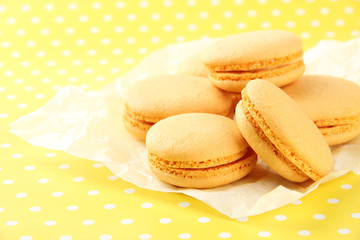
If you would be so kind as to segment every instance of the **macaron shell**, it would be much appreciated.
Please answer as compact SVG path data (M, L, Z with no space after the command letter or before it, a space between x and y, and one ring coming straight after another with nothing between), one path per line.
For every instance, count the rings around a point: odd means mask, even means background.
M217 162L217 159L235 155L239 153L245 154L247 150L248 145L240 133L234 120L223 116L205 113L188 113L169 117L158 122L150 128L147 134L146 141L146 146L149 152L155 154L160 158L169 161L198 162L213 160ZM208 166L215 165L210 162Z
M360 85L356 83L341 78L322 75L304 75L293 83L282 88L305 112L313 121L324 120L329 120L360 115Z
M257 63L262 60L278 58L285 58L292 55L301 54L302 52L302 43L299 37L293 33L287 31L277 30L264 30L260 31L256 31L237 34L225 37L219 40L204 50L201 57L205 65L212 66L225 66L231 64L240 64L244 63L245 66L249 66L248 63L256 63L252 66L243 68L243 70L250 69L258 68L271 65L271 61L267 62L259 66ZM224 69L221 68L214 70L219 71Z
M243 88L245 88L246 84L253 79L239 79L239 75L242 75L235 72L231 73L210 73L209 78L212 83L219 88L231 92L236 92L240 93ZM286 85L295 81L302 76L305 70L304 64L303 64L289 71L278 75L274 74L271 76L263 78L269 81L280 87ZM222 79L219 81L220 75Z
M149 164L152 171L158 178L167 183L177 186L181 187L196 188L211 188L220 186L231 183L242 178L248 174L255 166L257 161L257 155L250 149L248 152L241 160L226 164L214 167L209 168L193 169L189 169L169 168L165 166L161 166L154 164Z
M201 112L212 113L226 116L231 115L232 98L229 94L217 88L210 83L207 78L183 75L162 75L152 77L136 82L130 86L125 95L125 104L133 113L137 115L136 119L152 122L156 122L164 118L177 114L195 112Z
M304 172L312 178L316 180L320 177L326 175L332 168L333 162L331 152L320 131L313 122L296 104L287 94L270 82L262 80L255 80L250 82L246 87L246 92L243 92L243 101L246 97L250 100L252 105L255 109L251 110L257 117L256 122L261 121L259 124L269 138L272 133L274 138L272 141L283 154L287 153L290 157L294 156L301 162L292 162ZM257 150L252 146L255 151Z
M244 109L242 109L241 104L238 104L236 111L236 121L241 132L244 137L247 141L250 146L256 146L256 152L260 158L265 159L269 166L280 175L289 180L295 182L302 182L310 178L306 175L299 169L285 158L283 156L268 139L262 138L259 135L259 131L253 127L251 123L247 119L244 113Z

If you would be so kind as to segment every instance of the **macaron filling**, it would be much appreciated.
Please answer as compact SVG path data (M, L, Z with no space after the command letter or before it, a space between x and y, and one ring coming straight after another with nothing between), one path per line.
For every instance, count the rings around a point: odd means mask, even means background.
M242 100L240 103L246 117L246 118L251 124L254 128L261 139L262 138L271 147L279 158L284 161L284 163L291 167L294 171L300 175L309 177L314 180L319 180L322 176L315 172L310 165L306 163L303 159L296 154L285 144L277 137L267 124L261 114L252 103L246 93L246 88L242 92Z
M345 118L339 118L328 120L321 120L315 121L316 126L320 129L321 133L325 136L332 135L347 133L359 130L360 128L360 115L357 115L357 116Z
M256 162L257 156L250 147L247 152L239 158L233 160L219 165L210 164L210 167L190 167L191 164L193 166L199 165L194 161L186 165L190 166L188 167L172 167L177 165L171 164L167 165L165 160L159 161L160 158L155 155L156 154L149 153L148 157L151 168L155 169L163 173L179 177L190 178L206 178L212 176L218 176L231 174L231 173L245 168L249 168L249 171L255 166ZM209 160L210 163L213 160Z

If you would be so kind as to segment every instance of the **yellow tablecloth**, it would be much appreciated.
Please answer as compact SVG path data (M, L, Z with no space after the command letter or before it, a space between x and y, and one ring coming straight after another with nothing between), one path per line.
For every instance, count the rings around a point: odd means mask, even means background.
M303 40L305 50L313 46L322 39L346 40L360 36L360 2L356 0L274 0L235 0L231 1L219 0L155 1L145 0L128 1L42 0L33 1L15 0L2 0L0 4L0 192L0 240L54 239L66 240L73 239L273 239L360 239L360 170L322 185L316 190L300 200L281 208L256 216L238 219L230 219L211 208L204 203L182 194L162 193L141 189L116 177L102 164L75 157L62 152L32 146L9 132L10 126L16 119L41 107L52 97L60 87L71 84L87 90L98 89L124 74L151 52L172 43L211 37L218 37L241 32L262 29L285 29L298 34Z

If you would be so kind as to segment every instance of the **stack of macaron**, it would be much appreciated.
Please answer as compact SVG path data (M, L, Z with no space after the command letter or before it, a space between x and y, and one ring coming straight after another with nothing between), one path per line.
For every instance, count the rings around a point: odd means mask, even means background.
M209 188L221 186L237 181L250 173L255 166L259 157L281 176L292 182L316 181L324 177L332 170L333 162L330 146L347 142L360 135L360 85L343 79L329 76L304 75L305 67L302 58L302 44L300 38L290 32L278 30L269 30L236 34L222 38L205 48L201 55L202 62L197 68L193 62L199 63L200 56L196 57L197 61L190 61L191 68L182 67L181 75L165 75L149 77L130 86L125 97L124 125L132 134L145 141L148 152L148 161L150 169L162 181L179 187L198 188ZM194 69L207 69L208 77L201 76Z

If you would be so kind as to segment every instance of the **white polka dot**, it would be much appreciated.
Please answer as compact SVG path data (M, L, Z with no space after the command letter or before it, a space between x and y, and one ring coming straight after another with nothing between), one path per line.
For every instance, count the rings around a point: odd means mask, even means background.
M351 231L349 229L341 228L340 230L339 228L337 232L340 234L349 234Z
M31 47L32 47L36 45L35 41L31 41L33 40L29 41L26 42L26 46Z
M8 117L8 113L0 113L0 118L4 118Z
M281 14L281 10L279 9L273 9L272 11L272 15L275 16L280 16Z
M53 197L58 197L63 196L63 192L55 192L53 193L52 194Z
M179 20L181 20L185 18L185 14L182 12L179 12L175 13L175 18Z
M233 12L231 11L225 11L223 14L224 17L227 18L231 18L233 16Z
M354 11L353 7L349 6L348 6L344 8L344 12L347 14L352 14Z
M45 8L46 11L53 11L54 9L54 5L49 3L50 4L45 4L44 8Z
M236 23L238 24L236 25L238 29L245 29L247 25L245 24L247 23L242 22L238 22L240 23Z
M93 73L93 69L89 68L85 69L84 68L84 73L87 74L92 74ZM86 86L86 88L87 88L87 87Z
M32 86L28 86L24 87L24 90L27 91L33 91L34 89L34 87Z
M310 37L310 33L308 32L303 32L299 35L303 38L306 39Z
M142 8L147 8L149 6L149 2L147 1L140 1L139 6Z
M5 209L0 207L0 212L3 212L4 210Z
M43 57L47 54L43 51L39 51L35 54L39 57Z
M56 224L56 221L52 220L47 220L49 221L45 221L44 224L44 225L48 226L52 226Z
M94 79L97 81L104 81L105 79L106 78L102 76L98 76Z
M318 20L312 20L310 23L310 24L312 27L316 27L320 26L320 21Z
M36 94L35 97L37 99L42 99L46 96L43 94Z
M171 223L172 220L169 218L161 218L159 221L160 223L165 224Z
M338 26L344 26L345 25L345 21L342 19L338 19L335 21L335 25Z
M44 78L40 81L43 83L48 83L52 81L48 78ZM48 64L50 62L49 60ZM51 62L56 62L54 61L53 61Z
M22 5L21 8L22 11L26 12L30 10L31 9L30 5Z
M307 230L302 230L298 231L298 234L301 236L307 236L311 234L311 232Z
M33 70L29 73L32 73L30 74L35 76L40 75L40 70L34 69L36 70Z
M112 15L108 14L103 16L103 20L106 22L108 22L112 21L113 17Z
M70 56L71 55L71 51L69 50L64 50L60 53L64 56Z
M85 225L91 225L95 223L95 221L93 220L84 220L82 223Z
M11 100L16 99L16 95L12 94L8 95L5 97L9 100Z
M212 0L210 1L211 5L216 6L218 6L220 4L219 0Z
M340 188L347 189L352 189L352 185L348 184L344 184L340 186L342 187Z
M269 28L271 25L271 23L269 22L262 22L261 24L262 28Z
M116 206L113 204L107 204L103 207L106 209L114 209Z
M359 219L360 219L360 213L353 213L351 216L354 218Z
M75 29L73 28L66 28L65 31L66 34L70 35L75 33Z
M49 30L51 29L44 28L46 29L41 29L41 31L40 31L42 35L49 35L51 31Z
M206 217L200 217L199 219L198 217L198 222L202 223L206 223L210 221L210 219Z
M247 13L248 16L251 17L256 17L257 15L257 11L255 10L249 10Z
M72 238L72 236L68 235L63 235L59 237L59 240L71 240Z
M38 182L39 183L48 183L49 181L49 179L45 178L41 178L43 179L39 179Z
M335 204L339 203L339 200L335 198L332 198L328 199L328 202L334 204Z
M24 156L20 153L15 153L17 154L13 154L12 157L15 158L20 158Z
M209 17L209 13L204 11L203 11L199 13L199 17L203 19L205 19Z
M3 41L5 42L2 42L1 46L4 48L6 48L10 47L11 43L7 41Z
M197 25L195 24L189 24L188 26L188 30L192 31L196 31L197 29Z
M135 21L137 17L136 14L131 13L133 14L128 14L127 17L128 20L131 21Z
M33 206L35 207L31 207L29 210L32 212L37 212L41 210L41 207L37 206Z
M100 31L98 27L91 27L90 29L90 33L95 34L99 33L99 31Z
M120 69L118 68L112 68L111 67L110 72L118 74L116 73L119 73Z
M27 67L30 66L30 62L24 61L22 62L21 63L22 68L23 67Z
M183 233L179 234L178 238L179 236L179 239L190 239L191 238L191 234L187 233Z
M0 12L6 12L7 7L3 5L0 5Z
M113 176L109 176L108 179L111 180L115 180L119 179L119 177L115 175L111 175Z
M99 239L102 240L111 240L112 238L112 236L110 235L103 235L99 236Z
M21 235L20 240L32 240L33 239L32 236L26 235L22 236Z
M316 214L312 217L317 220L322 220L326 218L325 215L321 214Z
M73 65L77 65L77 66L82 64L82 60L73 60L72 63Z
M296 15L300 16L305 15L306 11L304 8L297 8L295 11Z
M80 182L84 180L84 178L82 177L76 177L72 180L75 182Z
M258 236L263 237L267 237L271 236L271 233L267 231L262 231L258 233Z
M286 27L291 28L295 27L296 25L297 24L293 21L286 21L285 25L286 23Z
M141 204L141 207L144 208L152 208L153 206L153 204L151 203L145 203Z
M13 52L9 55L13 58L18 58L20 55L20 53L15 51L16 52Z
M66 209L70 211L74 211L78 209L79 207L75 205L71 205L66 208Z
M196 0L187 0L187 5L191 7L196 5Z
M284 215L277 215L276 214L275 219L279 221L283 221L287 220L287 217Z
M70 3L68 6L69 10L76 10L78 7L77 3Z
M128 225L133 223L133 220L131 219L123 219L122 221L121 219L121 224Z
M325 15L329 14L330 10L328 9L329 8L324 7L320 8L320 14Z
M3 183L4 184L8 184L6 185L10 184L13 184L15 181L11 179L6 179L8 180L4 180Z
M212 26L213 29L216 30L220 30L222 27L223 26L219 23L214 23Z
M152 236L149 234L141 234L140 236L139 234L139 239L144 240L151 239Z
M17 104L17 107L20 108L26 108L27 106L27 104L23 103Z
M46 153L45 156L48 157L55 157L56 155L56 153L53 153L49 152L51 153Z
M138 53L143 54L145 54L149 51L145 48L139 48L138 51Z
M168 25L170 24L166 25L163 27L163 30L166 32L171 32L173 29L172 25Z
M14 226L18 224L18 222L16 221L7 221L6 224L8 226Z
M6 91L6 88L1 86L0 87L0 92L2 92Z
M100 9L102 6L103 5L99 2L95 2L92 4L92 8L96 10Z
M122 50L120 49L113 49L112 53L115 55L118 55L122 53Z
M132 188L127 188L129 189L125 189L124 192L124 193L131 194L135 192L136 190Z
M112 41L108 38L105 38L101 39L101 44L106 45L110 44L111 42Z
M6 76L13 76L14 75L13 71L7 70L9 71L5 71L4 74Z
M246 217L242 217L235 219L240 222L244 222L248 221L248 218Z
M124 8L125 7L125 3L121 1L120 3L120 1L116 3L116 7L120 9Z
M143 26L139 26L139 31L143 33L148 31L148 26L142 25Z
M11 144L9 143L4 143L0 145L1 148L7 148L11 147Z
M16 19L12 17L8 18L7 18L6 22L9 24L15 24L16 23Z
M163 3L164 6L167 7L171 7L172 5L172 1L170 0L164 0Z
M267 2L267 0L258 0L258 3L261 4L266 4Z
M62 16L57 16L56 15L55 20L56 23L60 23L64 22L64 17Z
M219 233L218 236L223 239L230 238L231 236L231 234L227 232L221 232L223 233Z
M99 194L99 191L97 190L92 190L88 192L88 195L95 195Z
M24 36L26 34L26 30L22 29L18 29L16 32L17 35L20 36Z
M180 202L178 205L181 207L189 207L190 205L190 203L188 202Z
M87 22L89 18L88 17L87 15L83 15L79 16L79 21L82 22Z

